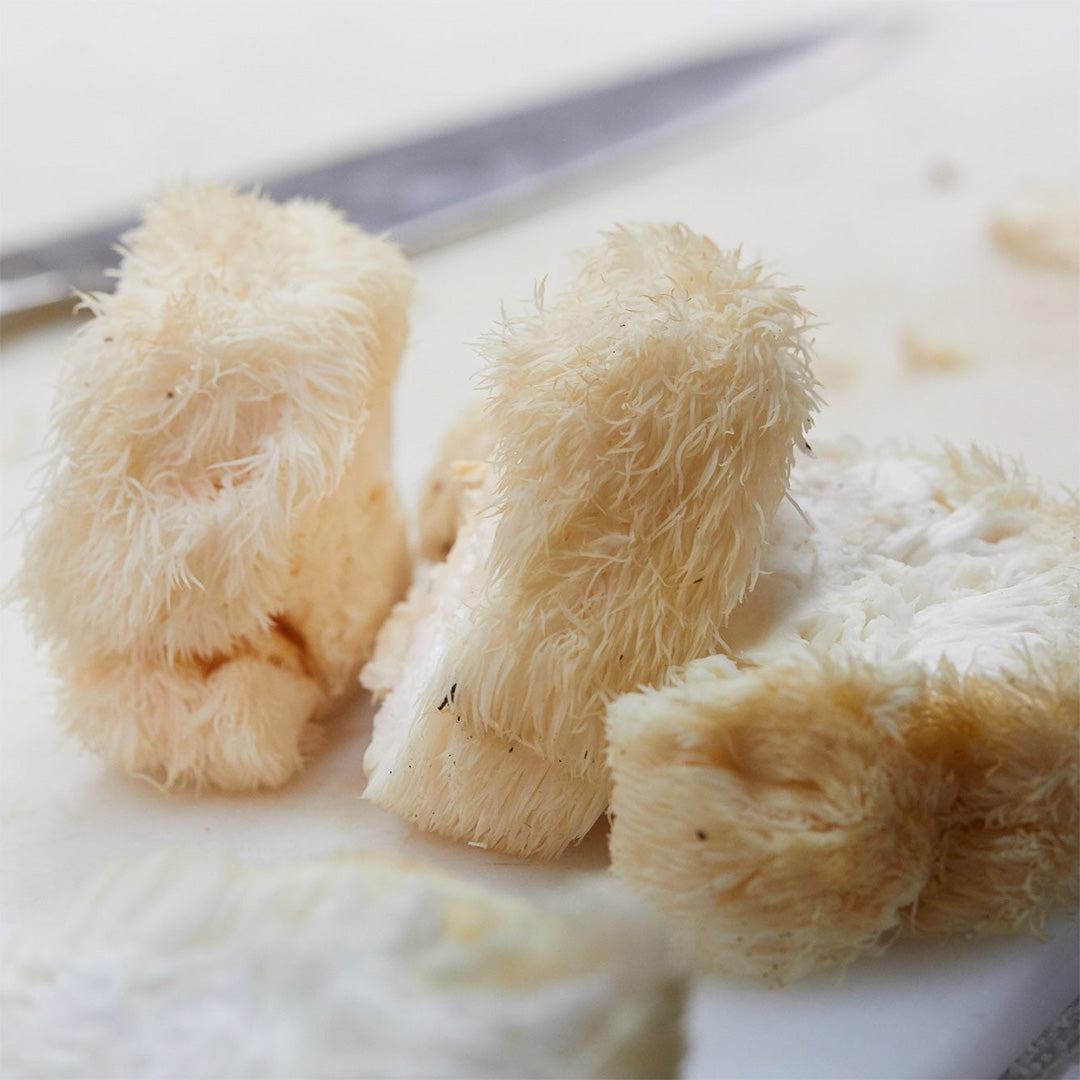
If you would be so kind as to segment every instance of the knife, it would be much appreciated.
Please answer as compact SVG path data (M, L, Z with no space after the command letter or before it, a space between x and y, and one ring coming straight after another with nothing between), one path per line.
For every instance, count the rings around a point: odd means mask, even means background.
M570 97L273 179L257 186L278 201L300 196L330 202L371 233L386 234L412 256L504 221L578 182L602 165L624 164L644 151L722 120L753 116L758 120L860 76L880 61L881 47L897 39L895 19L863 19L859 21L796 33L782 40L752 45ZM133 216L0 256L0 319L71 300L76 293L107 290L120 257L119 240L139 220Z

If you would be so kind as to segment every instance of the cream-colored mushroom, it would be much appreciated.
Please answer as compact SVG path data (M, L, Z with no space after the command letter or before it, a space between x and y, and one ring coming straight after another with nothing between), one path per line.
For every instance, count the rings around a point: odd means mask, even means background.
M1075 658L1080 654L1080 514L1075 500L1052 499L1013 470L979 453L920 454L893 447L873 452L850 446L817 448L817 460L799 463L791 489L806 518L783 506L770 531L758 589L734 612L725 633L732 656L696 661L661 688L625 695L610 706L607 719L613 780L611 850L614 868L664 910L700 968L784 982L882 948L896 937L1034 929L1077 905L1079 721Z
M684 1045L683 1016L686 984L656 918L613 880L580 882L525 896L507 895L406 862L368 854L251 866L221 855L166 853L106 870L37 920L7 947L0 961L5 1070L18 1077L319 1077L336 1076L648 1078L677 1075Z
M312 736L306 725L351 684L387 612L407 585L410 571L402 512L392 486L389 455L389 394L405 339L412 273L398 250L359 231L325 205L297 201L283 205L220 187L180 189L149 208L144 223L128 236L116 292L87 299L94 316L72 340L53 420L54 459L28 543L20 587L36 632L52 644L61 681L61 717L84 741L116 765L166 783L207 783L238 790L279 783L295 771Z
M402 673L381 707L367 759L368 798L430 829L513 852L553 855L585 834L608 802L603 720L606 703L622 692L662 680L671 667L717 650L722 622L754 583L762 540L784 492L793 458L818 404L808 358L807 319L794 292L682 226L618 229L586 255L576 281L553 302L508 323L489 345L492 493L432 584L426 612L416 618Z

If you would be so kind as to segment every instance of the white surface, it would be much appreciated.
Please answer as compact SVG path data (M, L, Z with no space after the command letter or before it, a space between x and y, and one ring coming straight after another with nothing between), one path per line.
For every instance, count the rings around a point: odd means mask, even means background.
M1075 4L949 4L918 8L913 40L862 87L731 140L720 130L613 184L592 184L571 201L421 259L413 338L397 393L396 461L403 490L412 495L446 426L474 391L475 342L507 306L531 296L535 278L565 273L566 256L615 220L681 218L726 246L738 244L807 288L807 304L822 317L819 371L829 403L817 436L971 440L1021 456L1049 483L1078 484L1078 278L1014 264L992 245L988 225L995 206L1032 184L1075 190L1080 176L1080 14ZM95 218L180 177L251 175L542 96L845 5L813 3L779 5L549 0L543 4L482 2L95 3L4 0L0 53L2 239L5 246ZM540 869L422 836L359 800L368 718L362 700L345 709L327 750L296 785L259 798L171 796L107 772L60 732L52 716L45 677L14 613L0 610L0 829L2 934L8 935L65 886L113 855L173 844L231 850L259 859L368 846L407 852L479 879L518 887L604 862L604 836L598 832L554 867ZM1025 939L899 948L846 974L767 994L710 981L695 998L687 1076L995 1076L1078 988L1075 925L1046 945ZM0 468L3 480L2 576L16 564L18 540L8 527L26 501L58 350L70 327L52 325L9 339L0 368ZM953 372L916 372L904 363L904 333L959 352L966 364Z

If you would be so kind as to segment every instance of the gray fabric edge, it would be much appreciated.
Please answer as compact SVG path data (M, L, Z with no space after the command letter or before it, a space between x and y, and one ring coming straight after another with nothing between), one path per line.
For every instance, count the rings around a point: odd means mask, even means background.
M1080 999L1074 999L1070 1005L1025 1049L1001 1076L998 1080L1069 1080L1080 1075Z

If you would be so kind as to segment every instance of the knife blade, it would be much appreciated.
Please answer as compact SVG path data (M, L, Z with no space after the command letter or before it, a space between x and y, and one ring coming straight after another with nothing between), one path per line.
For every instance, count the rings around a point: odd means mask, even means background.
M328 201L370 232L387 235L413 256L509 219L603 166L627 161L647 147L718 120L718 109L754 106L761 117L777 104L788 105L840 84L869 70L885 42L896 40L896 24L878 18L796 33L784 39L751 45L590 91L272 179L257 186L277 200L301 197ZM111 268L120 262L119 238L138 222L135 215L0 256L0 319L56 304L81 293L109 289Z

